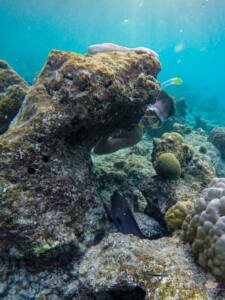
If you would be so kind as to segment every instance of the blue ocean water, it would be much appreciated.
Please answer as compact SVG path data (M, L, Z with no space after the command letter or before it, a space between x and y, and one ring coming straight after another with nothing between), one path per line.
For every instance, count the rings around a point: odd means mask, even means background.
M183 88L191 90L197 98L201 98L201 103L217 98L221 106L225 107L225 98L224 94L225 80L224 72L225 68L225 0L81 0L0 0L0 26L1 30L0 49L0 58L5 60L26 80L31 81L39 72L45 62L47 56L51 49L56 49L86 53L88 45L105 42L110 42L130 47L144 46L153 49L159 54L162 65L162 70L159 75L159 80L163 81L169 78L179 76L184 80ZM199 100L194 98L193 102ZM178 94L182 93L182 88Z

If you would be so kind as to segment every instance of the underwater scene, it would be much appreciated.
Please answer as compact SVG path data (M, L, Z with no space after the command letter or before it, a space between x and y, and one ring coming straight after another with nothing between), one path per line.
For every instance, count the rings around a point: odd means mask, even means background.
M225 300L225 75L225 0L0 0L0 27L1 31L0 54L0 299L7 300L187 300Z

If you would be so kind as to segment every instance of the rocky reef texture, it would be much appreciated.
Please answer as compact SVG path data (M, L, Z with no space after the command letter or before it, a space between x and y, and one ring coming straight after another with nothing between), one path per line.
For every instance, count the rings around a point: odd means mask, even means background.
M225 127L217 127L212 130L211 131L208 140L216 146L219 150L221 154L223 159L225 160Z
M184 219L191 211L193 207L195 199L198 197L203 188L207 187L214 175L214 168L209 164L201 160L199 156L194 156L194 148L190 145L184 143L184 138L179 134L174 132L172 133L164 133L161 138L153 138L153 144L152 159L154 168L158 171L158 160L163 155L173 154L176 159L174 165L170 163L166 162L165 175L164 175L159 172L161 176L156 176L143 180L140 185L140 190L148 203L146 207L145 211L149 216L154 218L161 224L165 226L167 225L172 229L177 229L181 228ZM176 179L178 176L168 178L168 174L180 174L180 170L179 165L181 168L181 178L178 180L170 180L172 179ZM172 169L169 173L168 166ZM179 164L177 167L177 160Z
M118 190L120 193L129 204L130 208L133 212L136 220L143 234L150 238L154 238L157 236L163 236L165 233L163 228L157 221L145 214L143 214L147 205L146 200L139 188L139 184L145 179L145 180L155 174L151 162L151 156L152 144L144 139L139 143L132 147L120 150L114 153L107 155L93 155L92 157L98 190L109 218L112 219L111 206L111 196L114 190ZM108 227L108 233L116 230L113 224L111 227Z
M173 126L173 130L171 131L175 132L174 131L182 135L186 135L191 133L192 131L190 127L188 125L179 123L174 123Z
M212 299L204 285L206 278L204 274L195 264L189 253L190 251L188 245L184 245L178 237L170 238L163 238L151 241L140 239L131 235L123 235L119 233L114 233L105 238L100 244L88 250L81 263L79 270L79 276L89 295L94 295L98 299L136 299L140 300L149 299L205 299ZM152 276L152 274L163 274L167 277Z
M194 129L196 129L200 128L207 132L208 135L211 130L212 130L214 126L207 120L203 119L198 116L195 116L195 122Z
M190 245L182 242L178 235L171 238L164 238L152 241L139 239L131 235L125 235L118 233L114 233L105 238L99 245L90 248L79 264L71 249L70 255L65 256L63 251L49 263L43 256L31 261L0 257L1 280L0 285L0 298L5 300L24 299L46 299L59 300L63 299L84 300L119 300L133 299L137 300L152 299L173 299L177 294L183 299L208 299L215 300L224 299L225 294L223 290L207 287L209 282L215 286L219 285L213 277L204 273L195 262ZM155 271L168 276L164 277L151 277Z
M25 96L28 90L29 86L4 60L0 60L0 134L4 133L7 129L11 121L18 111Z
M201 185L199 181L189 182L182 179L176 181L166 180L159 176L154 176L148 179L143 180L139 186L139 188L147 204L144 211L147 215L155 219L165 228L168 226L173 230L180 229L185 218L191 211L193 207L195 199L199 196L199 194L202 189Z
M10 255L19 258L25 256L54 255L57 250L69 245L78 249L76 253L82 252L84 248L98 242L104 234L104 229L107 225L105 211L100 197L96 190L96 186L90 156L90 151L100 137L113 131L117 128L127 128L140 119L148 103L154 103L159 90L159 85L155 78L160 68L160 64L157 59L147 54L140 55L133 53L110 53L91 56L53 50L48 57L45 65L32 87L30 88L19 112L11 124L10 129L0 137L0 180L1 192L0 215L0 239L1 251L7 250Z
M208 141L208 137L205 132L201 129L197 129L199 130L194 130L189 134L185 135L185 143L189 144L193 146L195 150L195 156L199 157L202 161L206 162L214 167L215 171L217 177L224 177L225 173L225 162L221 157L219 150L210 142Z
M167 160L164 159L165 170L165 174L162 174L162 170L160 173L161 176L166 177L171 173L181 174L182 177L193 177L193 179L199 178L202 186L206 186L211 180L214 174L214 168L207 163L202 162L199 157L194 157L194 150L193 146L184 143L184 139L180 134L175 132L165 133L160 138L154 138L153 143L154 145L152 155L152 163L157 173L160 160L161 156L167 154ZM170 158L169 153L172 153L176 159L175 161ZM169 173L168 168L172 168ZM179 166L182 168L180 173ZM180 165L177 164L177 159Z
M214 275L225 282L225 206L225 178L214 178L210 184L209 188L205 189L202 193L201 197L196 201L194 209L190 215L186 217L183 226L184 236L191 244L193 252L197 255L199 264Z
M178 134L172 134L172 139L180 139L176 143L186 145L188 137L188 144L193 144L195 148L195 153L192 159L186 166L187 175L184 170L182 177L176 181L166 180L160 176L155 176L155 171L151 162L151 155L153 148L153 144L151 140L146 139L146 135L136 146L124 149L109 155L97 156L92 157L95 171L98 181L98 189L110 217L111 215L111 208L110 197L114 190L118 189L130 204L131 209L135 212L142 212L157 221L164 229L168 226L173 230L181 228L184 219L193 208L195 199L197 199L200 193L209 183L214 176L214 172L210 164L217 164L218 154L216 149L211 143L207 142L207 137L194 132L185 136L185 143L182 136ZM209 152L203 154L199 152L200 145L204 144L205 141ZM144 220L140 218L139 226L142 228L141 220ZM164 138L169 135L165 133ZM213 158L210 160L211 152ZM176 147L172 143L173 149ZM165 235L165 231L160 232ZM177 206L171 207L177 203Z

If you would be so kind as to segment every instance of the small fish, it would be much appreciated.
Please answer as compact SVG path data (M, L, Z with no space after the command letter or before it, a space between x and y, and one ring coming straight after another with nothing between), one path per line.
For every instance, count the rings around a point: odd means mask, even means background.
M141 238L144 238L144 236L140 230L135 219L131 210L128 203L125 198L122 197L118 192L119 191L114 191L113 195L111 197L112 217L113 222L118 230L118 231L123 233L126 234L132 234Z
M163 277L167 277L167 275L165 274L155 274L148 271L143 271L142 273L145 275L150 276Z

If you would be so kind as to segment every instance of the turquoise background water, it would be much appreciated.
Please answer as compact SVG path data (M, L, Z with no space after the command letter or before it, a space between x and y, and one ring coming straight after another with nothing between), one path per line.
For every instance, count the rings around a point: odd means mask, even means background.
M184 80L184 86L195 93L205 101L209 101L213 97L218 97L221 105L225 103L224 89L225 85L224 73L225 67L225 0L78 0L0 0L0 58L6 60L21 76L30 81L37 75L45 62L47 56L51 49L56 49L86 53L88 45L105 42L111 42L130 47L142 46L154 49L160 56L163 68L159 75L159 80L163 81L169 78L179 76Z

